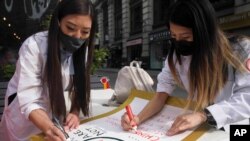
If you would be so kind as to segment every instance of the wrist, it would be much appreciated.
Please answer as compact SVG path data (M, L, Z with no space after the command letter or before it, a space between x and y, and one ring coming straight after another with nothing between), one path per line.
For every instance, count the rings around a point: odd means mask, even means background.
M77 116L79 116L80 112L79 110L74 110L69 113L71 113Z
M142 121L141 119L142 119L138 114L136 117L137 119L136 121L137 123L138 126Z
M203 111L201 111L200 114L203 122L206 122L207 120L207 116L205 112Z
M218 126L217 125L217 124L213 116L208 109L207 110L205 107L204 112L206 115L206 123L211 126L214 127Z

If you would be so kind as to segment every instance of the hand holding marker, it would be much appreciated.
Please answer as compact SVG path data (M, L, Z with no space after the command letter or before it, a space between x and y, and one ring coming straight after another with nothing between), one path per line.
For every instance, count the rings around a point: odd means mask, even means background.
M70 139L68 134L66 132L63 127L60 123L58 119L53 115L53 119L52 120L54 124L57 128L61 130L61 131L64 135L66 139L66 141L70 141L72 139Z
M130 105L128 105L124 108L126 108L126 111L130 121L133 120L134 116L131 109ZM135 122L132 126L132 130L137 130L137 126Z

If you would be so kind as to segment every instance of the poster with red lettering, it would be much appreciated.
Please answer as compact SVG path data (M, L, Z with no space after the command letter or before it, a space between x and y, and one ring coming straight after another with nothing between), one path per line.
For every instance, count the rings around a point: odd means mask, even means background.
M187 131L177 135L173 136L166 136L166 132L171 126L176 116L183 114L183 110L184 109L169 105L165 105L164 109L154 117L148 120L139 126L138 126L137 130L133 131L124 131L121 126L120 121L122 115L126 112L124 107L117 112L115 112L110 115L87 122L80 125L78 129L72 130L69 134L71 141L167 141L173 141L182 140L186 137L191 134L193 130ZM145 106L148 102L148 100L137 97L135 97L130 104L132 110L134 114L138 114Z

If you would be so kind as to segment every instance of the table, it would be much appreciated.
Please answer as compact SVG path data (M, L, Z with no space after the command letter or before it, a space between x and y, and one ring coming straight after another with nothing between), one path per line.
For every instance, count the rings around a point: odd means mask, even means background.
M229 133L219 130L215 129L211 129L208 131L199 138L198 141L227 141L231 140L228 138L230 137Z
M109 102L108 101L112 96L114 92L114 90L112 89L92 89L91 92L91 108L90 106L91 115L89 116L96 116L110 111L116 108L118 107L111 106L107 106L105 105Z
M111 98L114 92L114 90L112 89L91 89L91 93L90 108L90 117L96 116L110 111L118 107L112 106L105 106L105 104L107 104L109 99ZM68 112L70 109L70 107L71 103L69 98L68 97L68 93L65 93L66 108ZM84 117L82 113L80 113L80 117L81 119L85 119L87 117Z

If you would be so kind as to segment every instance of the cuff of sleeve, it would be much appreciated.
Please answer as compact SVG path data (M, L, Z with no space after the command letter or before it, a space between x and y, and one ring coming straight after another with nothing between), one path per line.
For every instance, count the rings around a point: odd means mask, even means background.
M219 107L215 105L210 105L212 106L207 107L207 111L208 109L209 111L215 120L217 124L217 129L219 129L225 125L226 123L227 118L224 116L222 115L226 115L222 113L224 113L223 109L222 109Z
M37 104L33 104L28 106L26 106L28 107L22 110L22 115L23 113L25 117L28 121L29 120L29 116L32 111L38 109L42 109L46 111L47 110L43 107L40 107L42 106Z

